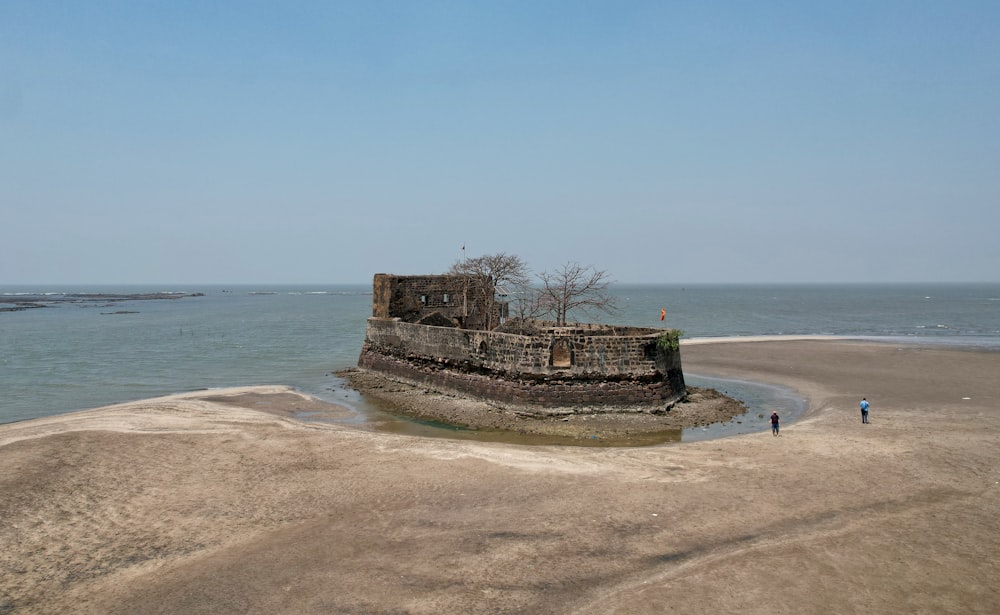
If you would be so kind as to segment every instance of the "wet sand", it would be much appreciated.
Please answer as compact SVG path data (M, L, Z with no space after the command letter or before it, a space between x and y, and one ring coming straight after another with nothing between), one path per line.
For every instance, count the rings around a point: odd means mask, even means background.
M830 340L689 344L682 349L685 371L791 386L810 400L806 417L782 428L781 438L762 433L711 441L638 448L537 447L397 436L293 419L299 411L342 411L279 387L203 392L160 398L0 427L0 613L752 613L1000 613L1000 520L1000 353ZM870 425L861 425L857 403L863 395L872 402Z

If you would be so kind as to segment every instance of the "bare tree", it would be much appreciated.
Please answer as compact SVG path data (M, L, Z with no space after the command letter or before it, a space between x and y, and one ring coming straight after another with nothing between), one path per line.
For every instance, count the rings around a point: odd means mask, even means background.
M541 300L547 312L553 315L558 325L563 326L567 323L567 315L574 310L580 310L584 312L597 311L612 314L617 311L616 299L607 292L612 280L606 271L596 269L592 266L583 266L575 262L569 262L553 272L544 272L538 275L542 282Z
M524 320L538 318L545 314L547 310L546 306L542 304L542 294L541 289L531 285L524 285L513 290L513 295L510 299L510 316Z
M499 324L499 311L497 307L496 293L500 290L511 292L520 292L530 287L530 270L526 264L519 256L502 253L459 260L451 266L449 274L462 276L467 280L465 301L484 307L484 314L475 315L483 329L491 330Z

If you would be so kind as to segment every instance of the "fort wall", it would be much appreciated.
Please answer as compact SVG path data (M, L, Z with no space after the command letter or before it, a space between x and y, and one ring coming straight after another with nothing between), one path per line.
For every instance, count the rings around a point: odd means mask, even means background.
M679 350L660 343L664 330L610 327L602 325L551 326L547 323L537 323L531 335L422 325L376 316L369 319L359 365L413 383L532 408L540 414L551 414L553 409L586 406L592 411L605 407L610 411L619 406L642 406L654 411L682 398L685 393Z

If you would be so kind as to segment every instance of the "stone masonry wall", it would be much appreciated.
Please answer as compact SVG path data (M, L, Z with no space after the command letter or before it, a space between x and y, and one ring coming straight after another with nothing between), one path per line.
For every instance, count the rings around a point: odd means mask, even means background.
M543 407L582 405L665 405L682 397L685 391L679 351L660 348L656 342L662 331L653 329L633 330L637 335L619 336L600 335L581 327L551 330L541 335L523 335L411 324L399 319L369 318L359 365L398 378L441 389L449 389L489 399Z
M675 378L647 382L626 380L602 382L598 381L550 380L512 380L480 374L456 371L439 364L403 360L365 349L359 360L359 366L385 374L393 378L441 391L453 391L479 398L514 404L538 415L566 414L573 411L573 407L586 407L588 412L621 411L621 406L654 412L682 398L684 394L683 379L678 372Z
M431 311L437 311L450 316L458 317L463 315L463 282L461 278L445 275L399 276L387 274L375 274L373 281L373 316L383 318L398 316L410 319L410 315L414 316Z

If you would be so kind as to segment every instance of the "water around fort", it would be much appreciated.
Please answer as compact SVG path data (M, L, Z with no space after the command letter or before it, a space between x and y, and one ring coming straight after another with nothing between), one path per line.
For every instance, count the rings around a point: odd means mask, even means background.
M355 408L354 423L399 432L483 439L488 436L395 418L343 386L333 372L355 365L371 308L370 285L277 286L161 287L0 287L4 298L29 293L58 298L70 293L203 293L197 297L107 303L100 301L61 301L49 307L0 313L0 423L20 420L183 391L243 385L287 384L312 395ZM836 335L1000 350L1000 284L924 285L673 286L659 285L616 287L622 309L618 315L594 320L644 327L672 326L684 330L686 338L761 335ZM685 373L690 385L714 387L748 403L752 410L740 423L703 430L685 430L685 440L768 428L757 414L769 415L773 407L785 418L801 411L802 403L793 393L757 384L703 379L697 374ZM664 324L659 319L661 306L668 311Z

